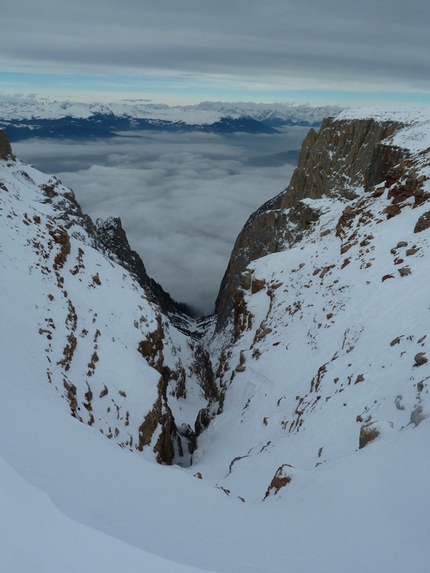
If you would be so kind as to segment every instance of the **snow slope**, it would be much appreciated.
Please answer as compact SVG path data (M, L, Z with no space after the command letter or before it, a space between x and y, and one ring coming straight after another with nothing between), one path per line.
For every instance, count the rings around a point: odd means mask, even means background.
M351 455L357 450L362 426L373 428L382 436L413 429L418 417L425 420L430 413L428 390L430 375L428 356L430 313L428 260L430 245L429 229L416 233L416 222L430 212L429 108L397 110L390 115L384 110L346 110L338 119L353 119L371 116L380 120L404 121L408 125L394 136L392 144L412 150L403 167L404 173L393 184L366 191L358 186L354 201L338 199L303 200L320 216L305 238L294 248L252 262L247 273L253 274L250 289L244 289L242 308L235 320L235 330L239 325L240 335L232 344L224 331L211 341L212 355L217 356L221 382L227 389L224 410L201 441L200 453L209 450L194 467L222 482L225 487L255 501L264 497L267 484L284 463L290 476ZM245 479L256 464L266 468L266 483ZM209 462L214 453L214 442L224 462L217 470ZM415 186L417 195L398 201L408 185ZM395 203L399 212L394 216L385 211Z
M328 198L306 202L321 215L300 244L290 250L268 256L250 264L251 288L245 289L235 325L218 335L205 334L219 385L224 391L223 410L200 436L191 468L156 465L153 450L158 434L140 452L135 446L140 424L157 399L159 373L136 350L162 323L164 360L173 370L179 360L187 375L187 397L178 396L177 386L170 380L167 401L178 423L190 423L207 402L194 366L195 344L168 322L127 272L97 250L79 215L70 214L70 193L56 181L17 161L0 162L1 199L0 294L2 325L0 332L1 393L0 408L1 504L0 525L5 544L0 547L0 566L8 571L113 571L187 571L191 568L231 573L344 572L402 573L410 569L423 573L429 570L430 478L429 362L430 324L429 276L430 228L414 233L416 224L430 209L430 163L428 142L430 112L409 112L408 125L392 139L395 144L412 150L392 184L368 191L357 187L355 200ZM394 199L412 186L415 194L396 203L399 209L395 216L386 214ZM62 252L60 226L67 230L71 248L64 260L55 258ZM64 351L72 333L78 341L72 356ZM368 111L348 111L351 117L363 117ZM99 358L89 366L94 351ZM99 398L106 385L110 393ZM73 409L75 395L80 409Z
M196 569L171 562L138 549L113 537L102 533L67 517L56 508L48 496L24 480L4 459L0 457L0 504L1 510L0 533L2 544L0 555L0 562L3 571L10 573L48 573L53 572L108 573L122 571L129 573L140 573L144 570L156 573L193 573Z
M187 423L193 426L198 411L207 405L197 376L193 374L194 360L189 348L196 343L177 330L149 299L148 295L126 270L95 248L97 241L74 199L73 193L57 181L18 161L5 164L2 170L2 274L9 278L0 285L3 322L1 352L4 373L11 377L16 370L16 350L31 348L35 363L31 367L39 384L48 383L65 399L61 407L79 420L92 426L125 448L142 449L142 422L158 401L161 366L178 372L178 378L170 380L171 405L175 412L178 425ZM187 402L181 407L185 394L180 385L187 378Z

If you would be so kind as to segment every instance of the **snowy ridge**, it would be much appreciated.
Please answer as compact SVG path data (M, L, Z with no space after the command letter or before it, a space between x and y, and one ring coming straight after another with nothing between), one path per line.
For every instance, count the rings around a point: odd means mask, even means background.
M40 383L47 383L65 399L62 407L80 421L93 427L126 449L149 451L152 458L151 448L143 448L143 442L157 442L160 429L142 438L142 423L159 399L160 370L165 367L179 374L171 379L168 393L180 399L187 396L187 406L184 410L172 403L179 426L186 423L193 427L198 411L207 405L197 378L193 373L194 361L190 347L196 344L170 324L130 273L94 248L96 241L85 226L71 191L63 186L54 176L50 178L18 161L4 165L1 173L2 259L2 274L10 279L2 282L1 300L9 302L2 312L4 320L16 325L17 339L4 330L1 348L3 365L7 372L17 375L15 357L18 338L24 347L33 349L34 370ZM31 284L31 299L26 295ZM26 322L31 328L23 328Z
M289 251L271 255L251 264L253 291L245 291L246 309L242 318L243 332L233 347L221 341L222 351L220 362L224 383L227 387L224 412L217 420L217 427L201 438L208 441L209 459L213 441L223 445L221 454L225 462L217 468L207 466L204 454L195 466L205 477L208 472L229 490L254 501L264 498L266 487L279 468L288 463L287 473L292 479L325 463L332 463L353 454L359 448L361 427L373 424L381 434L413 430L416 419L430 415L429 383L430 371L427 362L419 367L415 359L422 353L425 359L429 356L429 301L427 288L430 239L427 232L415 234L414 228L419 217L428 210L428 204L414 210L410 204L396 218L385 221L384 209L391 201L365 195L351 205L354 224L343 237L335 237L336 227L346 206L326 199L311 202L322 215L307 241ZM257 463L266 472L266 482L247 478ZM424 170L430 179L429 166Z
M343 110L337 115L337 119L341 120L346 119L352 120L357 119L364 119L371 118L377 121L389 121L402 122L406 124L417 124L427 123L429 118L429 105L415 106L406 105L402 106L397 105L390 108L389 106L379 107L378 106L372 107L347 108Z
M427 450L430 437L430 302L428 289L430 245L430 194L429 111L397 111L394 120L406 125L384 144L410 149L377 187L354 186L355 199L333 197L303 201L318 215L296 247L251 262L237 294L234 318L225 330L213 336L209 320L204 344L211 357L220 401L207 397L196 341L175 330L128 272L97 250L92 234L73 206L73 195L58 182L17 161L0 162L1 296L0 360L2 367L0 414L2 479L0 524L7 543L0 550L0 563L6 571L23 571L30 561L44 564L34 571L57 572L73 527L73 558L62 562L64 572L184 571L191 567L229 573L305 571L362 573L363 569L384 573L423 572L429 569L430 461ZM192 467L165 467L154 463L161 424L141 451L135 447L144 420L156 402L172 413L177 425L192 424L202 407L209 416L219 412L199 436ZM44 516L43 531L56 532L59 551L53 552L38 538L37 520L25 521L25 508L33 515ZM166 402L160 401L160 338L154 335L163 333L162 364L185 378L168 376ZM7 525L14 520L26 526L25 551L16 551L18 530ZM374 112L348 110L344 119L354 119ZM16 477L15 472L50 497L46 498ZM185 430L178 437L187 446ZM55 514L51 499L63 514Z
M411 152L416 153L426 150L430 145L430 115L429 106L404 106L397 106L390 109L378 107L360 108L349 108L342 111L336 118L340 120L348 120L372 118L378 121L390 121L402 123L409 128L400 131L386 143L392 145L408 149Z
M206 467L205 456L201 458L202 474L208 471L228 489L254 501L264 496L263 486L245 478L256 465L255 458L268 458L259 467L272 467L272 478L281 467L291 477L353 454L365 441L364 435L375 429L374 436L409 430L430 416L429 326L430 322L429 295L425 286L429 281L428 258L430 254L430 151L428 147L430 109L407 109L390 112L374 110L348 110L337 116L339 120L373 117L377 120L402 122L408 125L383 144L410 148L405 160L388 174L387 182L376 189L353 188L357 198L351 201L329 198L302 201L316 212L317 220L297 247L255 260L244 273L244 286L230 335L237 339L232 345L224 331L210 342L213 355L217 355L221 386L226 388L224 413L217 418L217 428L202 437L212 449L214 441L223 445L224 466L218 472Z
M179 106L169 106L165 104L144 103L137 101L127 101L107 104L93 103L89 104L69 101L62 102L52 101L45 98L26 97L16 98L4 96L0 96L0 118L7 121L14 120L43 119L57 119L71 116L77 118L88 118L96 114L113 114L119 117L125 116L135 118L143 118L175 122L182 122L192 125L199 125L212 124L227 116L235 119L245 116L249 116L258 121L276 120L281 123L289 120L292 124L319 125L324 117L337 114L341 108L337 106L313 107L306 105L283 104L279 103L269 104L242 102L235 103L215 102L203 102L197 105Z

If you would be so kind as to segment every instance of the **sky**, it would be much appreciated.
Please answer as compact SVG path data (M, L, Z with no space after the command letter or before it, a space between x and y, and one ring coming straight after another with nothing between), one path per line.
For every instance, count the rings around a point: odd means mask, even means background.
M272 0L220 0L216 2L202 0L107 0L2 0L1 11L2 31L0 39L0 94L35 94L44 97L107 102L130 98L143 98L172 105L191 104L206 100L310 103L314 105L334 104L347 105L382 103L430 103L430 62L428 44L430 17L430 5L427 0L303 0L299 2Z
M141 256L148 272L175 300L186 303L199 316L213 313L215 300L236 238L250 214L264 202L281 192L288 184L298 158L284 153L289 150L298 150L309 128L296 126L276 135L237 134L227 137L211 134L192 133L187 134L156 133L111 139L92 143L64 142L41 140L16 143L12 147L18 157L46 173L56 174L64 184L72 188L80 205L93 219L119 216L132 248Z

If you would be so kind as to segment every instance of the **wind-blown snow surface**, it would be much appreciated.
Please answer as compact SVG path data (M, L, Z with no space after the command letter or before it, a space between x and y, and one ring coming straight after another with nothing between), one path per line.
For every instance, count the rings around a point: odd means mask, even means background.
M102 401L115 393L115 404L130 409L130 427L137 425L155 398L156 374L136 351L137 343L156 322L156 313L128 274L94 250L86 237L70 233L72 250L60 272L66 282L55 287L58 276L45 273L32 236L45 233L46 223L59 224L61 200L46 203L40 187L48 178L20 163L1 164L1 349L0 452L2 463L0 522L5 543L0 548L0 564L8 571L188 571L187 567L231 573L303 572L394 573L429 571L430 477L429 362L416 366L415 355L428 352L430 321L429 267L430 229L414 234L416 220L429 209L429 200L415 206L413 200L405 201L398 216L386 218L387 190L380 196L357 189L358 199L346 203L332 199L308 201L321 215L301 244L290 250L265 257L252 264L254 289L245 293L243 318L234 344L225 332L208 341L215 362L222 350L218 373L226 392L223 411L200 437L192 468L156 466L149 448L133 453L113 442L125 443L127 426L118 422L119 435L109 440L94 428L105 429L117 419L110 420ZM109 395L94 401L95 421L92 428L70 416L70 405L61 397L63 376L73 376L85 391L86 356L79 357L79 348L90 349L96 326L99 361L88 383L109 386ZM59 362L67 329L68 299L72 300L78 316L77 335L84 326L89 333L79 339L69 371ZM187 369L192 357L182 334L165 325L171 341L166 342L166 361L175 351ZM175 413L190 421L204 401L191 374L190 399L176 402ZM423 192L430 192L430 169L428 152L411 156L415 177L423 176ZM369 422L380 435L359 451L360 427ZM421 121L406 137L414 142L428 127ZM84 267L72 275L80 247L85 251ZM345 207L350 207L348 224L337 225ZM51 266L60 246L54 245L46 260ZM140 321L141 315L154 321L151 327ZM410 267L411 273L401 277L398 269Z
M196 569L171 562L150 554L69 518L58 510L45 494L24 480L4 459L0 457L0 506L1 510L0 531L2 546L0 553L0 563L2 570L11 573L45 573L54 572L106 573L122 571L129 573L141 573L146 570L155 573L194 573Z

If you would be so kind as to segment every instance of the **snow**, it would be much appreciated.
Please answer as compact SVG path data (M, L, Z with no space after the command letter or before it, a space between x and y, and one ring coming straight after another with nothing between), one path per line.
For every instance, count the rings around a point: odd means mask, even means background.
M407 128L402 130L396 134L387 143L407 149L414 153L427 149L430 145L430 110L429 106L406 106L382 107L347 108L338 114L336 119L343 120L366 119L372 118L378 121L402 122Z
M253 279L266 282L260 292L245 291L246 309L252 318L234 343L228 330L205 338L217 371L220 354L224 352L222 383L226 391L223 410L200 437L191 468L156 465L151 445L138 452L129 442L157 398L158 374L137 351L138 342L155 331L159 314L136 282L124 269L98 251L77 214L64 215L69 190L27 165L11 161L0 163L1 268L0 297L2 324L0 331L1 396L0 405L0 565L2 571L165 572L282 573L291 571L404 573L407 569L422 573L429 571L430 477L430 429L430 362L417 366L414 359L419 352L429 353L429 283L430 230L414 233L415 222L429 209L429 203L403 202L400 214L388 219L384 211L391 199L356 189L358 197L348 203L331 197L308 202L321 216L297 246L252 262ZM207 405L192 369L193 356L187 338L163 317L164 361L173 369L179 360L188 375L188 398L167 397L178 421L192 424L198 410ZM409 146L416 175L424 175L423 190L430 193L430 165L428 157L429 115L421 109L389 113L407 126L394 136L395 145ZM83 423L72 416L63 381L75 384L80 405L89 384L93 390L92 410L79 410ZM62 268L53 272L53 262L60 249L49 232L61 225L67 228L71 247ZM60 363L69 334L76 333L77 345L68 369ZM359 450L360 428L368 422L380 434ZM340 119L374 116L385 121L386 112L349 110ZM336 227L347 205L356 215L337 237ZM87 365L97 343L98 360L90 377ZM58 194L48 202L43 186L53 186ZM418 425L412 421L419 406L423 415ZM409 266L411 274L401 277L398 268ZM72 302L76 315L76 327L69 317ZM109 396L97 398L106 384ZM116 426L119 435L106 438Z
M427 122L430 117L430 110L428 105L417 106L405 105L396 105L391 107L387 105L383 107L373 106L353 108L347 108L341 111L335 118L341 120L368 119L373 119L377 121L395 121L407 124L417 124Z
M420 426L384 442L382 451L376 444L353 456L321 468L317 472L303 471L289 490L260 504L246 504L234 499L177 469L170 470L148 463L113 446L100 435L72 419L63 419L42 396L42 400L6 389L6 400L1 403L1 430L11 436L6 447L2 441L1 453L29 481L46 492L62 513L55 510L47 497L19 480L14 472L2 470L2 500L6 490L7 508L1 515L8 542L0 550L0 561L9 572L9 560L16 557L16 537L20 532L19 557L39 556L46 570L77 571L139 571L138 566L156 571L187 571L187 567L156 560L148 551L182 563L191 563L202 569L225 571L283 571L297 568L327 572L334 569L361 572L364 563L378 571L404 571L409 564L424 572L428 563L428 505L429 467L427 449L429 426ZM18 400L27 425L16 418L14 399Z
M212 124L224 117L239 118L247 115L259 121L270 118L275 118L289 120L296 122L320 123L324 117L338 113L341 108L337 106L313 107L306 105L285 104L279 103L268 104L247 102L228 103L224 102L203 102L197 105L179 106L169 106L165 104L146 103L125 101L107 104L94 103L90 104L70 101L53 101L46 98L0 96L0 119L7 121L13 120L40 119L58 119L64 117L88 118L95 114L113 114L117 116L123 116L184 123L194 125Z
M0 506L1 510L0 531L2 546L0 553L0 567L9 573L56 573L60 571L66 573L115 573L123 571L130 573L140 573L144 570L156 573L193 573L196 569L168 561L139 549L69 518L57 509L47 495L24 480L4 459L0 457Z

